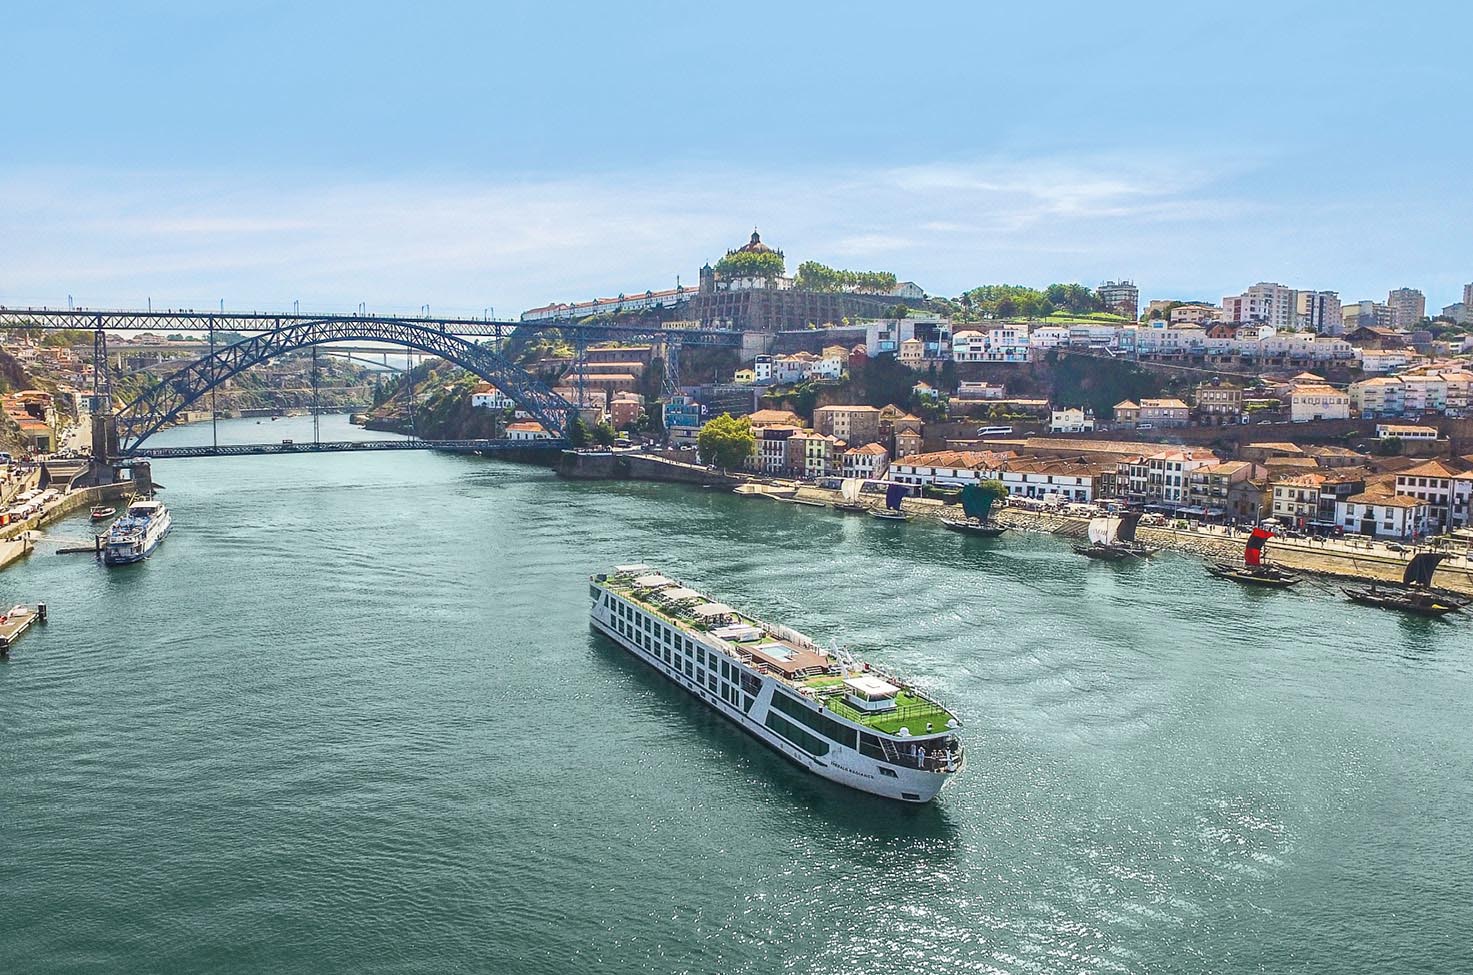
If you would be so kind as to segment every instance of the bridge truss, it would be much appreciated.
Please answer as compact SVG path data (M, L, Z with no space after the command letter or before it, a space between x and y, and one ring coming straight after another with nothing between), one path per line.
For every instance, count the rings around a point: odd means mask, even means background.
M111 403L107 332L150 331L208 333L211 353L175 372L122 409L117 416L120 445L126 455L208 393L212 398L221 383L245 369L285 353L329 343L362 341L392 344L447 359L498 386L547 429L562 439L575 407L500 353L502 341L518 330L535 331L557 330L573 343L576 353L571 377L584 400L587 347L594 342L642 340L661 343L664 355L664 393L672 396L680 388L680 355L682 347L737 347L742 343L740 331L716 328L667 327L662 323L575 322L547 321L529 323L469 318L380 316L368 313L327 315L183 310L109 310L0 307L0 329L17 328L91 330L94 336L94 405ZM251 336L230 346L215 348L216 331L245 334ZM493 339L479 344L472 339Z
M234 375L273 358L311 346L340 341L374 341L396 345L443 358L496 385L557 438L563 438L575 408L531 374L504 357L492 347L415 322L379 319L371 322L359 320L300 321L246 338L217 350L167 376L117 413L119 445L124 454L136 453L145 440Z

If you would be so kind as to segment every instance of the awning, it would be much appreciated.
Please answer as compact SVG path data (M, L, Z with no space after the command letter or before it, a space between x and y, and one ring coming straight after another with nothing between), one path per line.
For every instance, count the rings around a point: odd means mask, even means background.
M651 574L638 577L633 581L638 588L655 589L662 588L668 586L675 585L675 581L659 574Z
M890 698L899 693L899 688L888 682L869 674L861 675L844 679L844 684L863 697L870 700Z
M719 603L707 603L699 606L695 607L694 612L697 616L704 618L711 618L720 616L729 615L735 612L732 607Z
M623 574L643 573L649 571L651 567L644 564L635 564L633 565L625 565L615 566L616 573Z
M692 599L700 598L704 598L701 594L693 590L679 586L663 590L660 595L664 600L675 602Z

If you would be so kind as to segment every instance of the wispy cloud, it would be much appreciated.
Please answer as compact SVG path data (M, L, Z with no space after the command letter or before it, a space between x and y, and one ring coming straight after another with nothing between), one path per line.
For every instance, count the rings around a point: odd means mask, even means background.
M754 224L795 263L804 259L889 269L938 293L953 293L983 281L1097 280L1119 274L1186 288L1240 284L1293 271L1280 265L1298 258L1271 237L1274 227L1296 227L1294 214L1259 203L1249 206L1227 188L1252 166L1241 161L1213 163L1156 155L1059 160L1000 159L841 171L776 172L712 166L659 172L590 174L579 178L484 181L463 177L344 183L309 177L230 181L186 173L0 172L0 303L62 302L69 293L86 305L141 304L147 296L157 305L281 307L298 298L311 307L352 307L362 300L383 311L416 308L476 313L489 304L505 315L549 300L604 295L693 281L700 264L742 240Z

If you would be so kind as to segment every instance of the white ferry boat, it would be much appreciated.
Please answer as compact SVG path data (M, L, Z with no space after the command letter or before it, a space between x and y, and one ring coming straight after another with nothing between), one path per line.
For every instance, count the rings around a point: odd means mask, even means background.
M126 513L111 526L104 539L103 560L105 565L118 565L138 562L148 558L169 532L172 524L170 512L162 502L150 499L135 501L129 505Z
M948 710L909 684L839 652L826 651L793 629L763 622L713 600L644 565L626 565L591 578L592 625L691 694L797 764L832 781L873 794L912 803L930 802L964 763L964 748L957 734L960 723Z

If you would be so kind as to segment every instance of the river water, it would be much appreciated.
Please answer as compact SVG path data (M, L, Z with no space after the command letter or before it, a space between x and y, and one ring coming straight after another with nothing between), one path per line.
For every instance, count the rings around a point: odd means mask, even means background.
M1473 641L1468 622L1422 621L1346 604L1326 591L1257 592L1206 578L1199 562L1175 554L1121 567L1079 560L1056 538L1016 533L991 541L659 484L567 483L540 469L470 457L388 453L180 460L155 464L176 531L147 564L114 570L45 547L0 577L0 600L49 601L53 621L29 634L0 668L0 966L6 972L870 972L1459 972L1473 962ZM908 673L953 706L967 726L970 766L929 808L898 807L807 778L589 631L587 575L625 561L648 561L722 598ZM311 420L221 422L220 440L311 439ZM207 426L168 431L158 442L209 442ZM342 418L323 418L323 438L351 436ZM57 539L85 536L80 518L51 529Z

